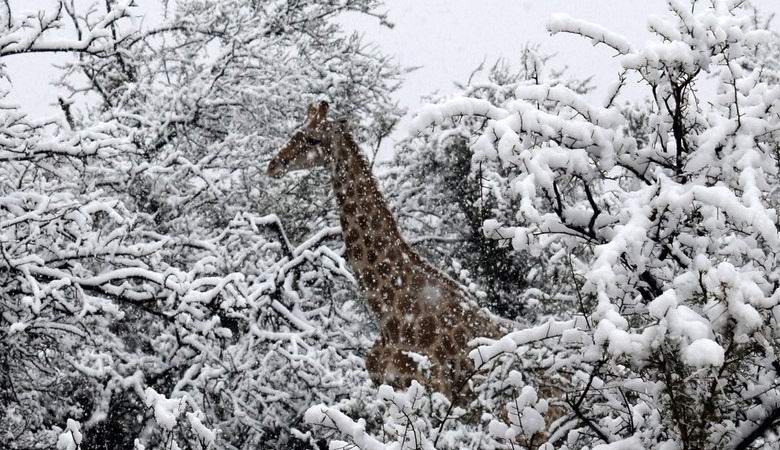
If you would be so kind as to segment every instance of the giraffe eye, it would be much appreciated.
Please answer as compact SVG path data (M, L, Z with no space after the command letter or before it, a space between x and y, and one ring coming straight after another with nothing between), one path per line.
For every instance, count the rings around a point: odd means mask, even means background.
M321 143L321 140L315 138L307 137L306 140L307 144L312 145L317 145Z

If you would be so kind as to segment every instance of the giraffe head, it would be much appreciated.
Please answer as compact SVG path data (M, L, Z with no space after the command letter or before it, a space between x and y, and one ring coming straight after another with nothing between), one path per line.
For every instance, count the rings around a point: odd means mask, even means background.
M269 163L267 173L273 177L280 177L291 171L309 169L326 165L331 157L331 152L333 137L338 127L337 123L327 119L329 106L327 102L322 101L309 106L307 121L305 125L297 131L288 142Z

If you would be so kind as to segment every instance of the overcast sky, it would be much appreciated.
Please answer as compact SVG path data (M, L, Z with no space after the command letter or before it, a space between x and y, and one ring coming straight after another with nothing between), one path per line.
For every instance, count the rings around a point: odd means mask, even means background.
M436 91L444 94L453 93L453 81L464 81L483 59L490 63L502 57L510 63L516 59L518 50L526 43L540 43L543 49L558 54L554 63L569 66L572 73L584 76L593 75L597 85L607 85L615 79L619 69L609 50L602 46L595 48L584 39L568 35L550 36L544 26L551 14L562 12L600 24L625 36L638 48L651 37L645 24L649 15L666 15L666 1L657 0L390 0L386 2L390 21L396 25L391 29L380 26L375 18L353 14L340 18L346 28L363 33L367 41L373 42L385 52L395 56L402 65L421 67L409 75L398 95L399 103L408 109L407 119L400 125L395 138L405 135L409 117L420 107L420 97ZM55 75L49 64L52 55L7 58L6 62L13 82L13 99L35 113L57 111L49 107L56 101L55 90L47 85ZM755 4L765 12L780 13L780 0L754 0ZM14 0L30 8L29 0ZM33 0L38 4L45 4L48 0ZM152 4L153 0L143 0L141 4ZM602 89L596 91L595 96L603 94Z

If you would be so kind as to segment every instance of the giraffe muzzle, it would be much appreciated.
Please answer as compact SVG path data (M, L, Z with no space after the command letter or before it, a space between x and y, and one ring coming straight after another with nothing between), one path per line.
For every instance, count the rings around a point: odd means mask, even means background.
M269 161L269 163L266 171L267 175L273 178L278 178L284 175L286 171L286 164L280 163L282 162L275 160Z

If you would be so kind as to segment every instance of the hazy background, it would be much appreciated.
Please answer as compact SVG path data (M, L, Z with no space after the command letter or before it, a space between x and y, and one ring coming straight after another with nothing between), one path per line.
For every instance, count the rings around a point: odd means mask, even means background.
M516 60L518 49L527 43L541 43L542 49L556 54L555 65L567 65L572 73L582 77L593 75L597 89L592 95L603 96L605 87L616 78L619 67L611 57L613 52L602 46L594 48L587 40L569 35L552 36L546 31L545 24L551 14L562 12L597 23L625 36L636 46L640 46L651 37L645 24L649 15L666 15L666 1L659 0L389 0L385 7L394 28L381 27L377 19L356 14L346 15L340 19L347 29L358 31L386 53L395 56L402 65L419 68L409 74L397 97L400 104L407 109L407 115L389 142L385 143L383 154L388 157L393 141L405 135L409 118L419 109L421 97L436 91L444 95L454 91L453 81L465 81L473 70L484 60L488 66L501 57L510 63ZM12 81L12 98L31 112L53 114L60 112L52 106L56 101L56 89L48 85L57 74L51 63L64 61L65 56L48 55L4 58ZM149 12L145 21L148 25L160 19L160 9L156 0L141 0L136 3ZM754 4L767 14L780 12L780 0L755 0ZM17 9L32 9L48 4L50 0L16 0L11 3ZM90 4L89 0L77 0L77 4ZM638 95L635 90L626 95ZM774 30L779 26L773 22Z

